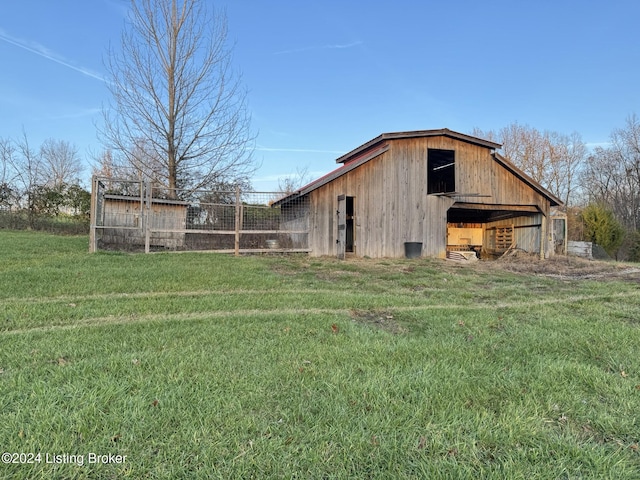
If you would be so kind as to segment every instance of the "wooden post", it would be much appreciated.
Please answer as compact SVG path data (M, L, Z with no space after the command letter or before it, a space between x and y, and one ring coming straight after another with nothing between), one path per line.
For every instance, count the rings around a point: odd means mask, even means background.
M240 191L240 186L236 186L235 211L235 256L239 256L240 246L240 234L242 226L242 209Z
M96 229L97 219L97 208L98 180L96 176L93 176L91 185L90 216L90 228L89 249L89 253L95 253L97 250Z
M545 259L545 247L547 240L547 228L548 216L542 214L541 228L540 235L540 259L543 260Z
M149 253L150 251L151 218L151 208L152 194L151 185L150 181L145 181L140 185L144 187L144 191L141 194L141 200L143 209L143 225L145 237L145 253Z

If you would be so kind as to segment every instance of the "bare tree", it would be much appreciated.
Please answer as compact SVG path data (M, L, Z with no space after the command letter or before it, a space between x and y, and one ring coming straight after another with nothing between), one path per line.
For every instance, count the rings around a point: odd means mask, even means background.
M40 173L41 178L39 183L52 187L60 187L79 183L79 177L83 169L76 147L64 140L56 140L51 138L44 141L40 148L40 154L42 162L42 169Z
M8 138L0 138L0 209L11 209L18 200L14 182L16 173L14 169L15 161L15 147L12 141Z
M308 167L297 167L295 174L293 174L283 177L278 180L278 193L282 194L283 196L288 195L293 193L309 182L309 176Z
M627 118L625 127L616 129L612 132L610 146L605 148L599 147L588 157L582 179L585 190L589 192L589 198L591 202L604 204L611 208L617 217L628 230L636 231L640 226L640 121L635 114Z
M95 155L92 164L92 176L97 176L99 177L113 179L118 178L117 167L114 162L113 155L111 150L104 150L103 152L96 156Z
M579 173L583 167L587 154L587 148L579 133L575 132L570 135L565 135L554 132L546 133L548 154L548 161L550 166L546 182L547 188L562 200L566 206L572 205L572 200L578 185L578 177Z
M33 149L29 143L27 135L24 131L21 140L16 143L16 154L13 160L13 168L16 173L16 184L21 194L22 198L26 197L27 203L27 207L31 212L32 208L35 190L39 185L42 178L42 171L43 171L41 158L37 151Z
M541 132L535 128L515 122L503 128L498 132L474 129L473 135L501 143L503 155L515 165L562 200L569 207L577 186L577 177L586 156L587 151L586 146L579 134L575 132L569 135L548 131Z
M548 143L543 133L534 128L516 123L514 123L500 130L502 147L505 157L511 161L534 179L545 186L550 175L551 165L548 161Z
M176 189L196 189L247 177L254 170L251 149L254 140L246 104L246 91L242 88L239 75L231 69L231 50L227 46L227 22L225 13L209 10L205 0L132 0L129 20L122 36L121 51L109 50L105 63L110 76L108 85L112 98L111 109L104 109L104 123L100 130L103 142L113 152L115 161L132 168L132 175L143 174L159 182L175 196Z
M15 146L12 140L8 138L0 138L0 184L12 184L15 178L15 172L13 168L15 164Z

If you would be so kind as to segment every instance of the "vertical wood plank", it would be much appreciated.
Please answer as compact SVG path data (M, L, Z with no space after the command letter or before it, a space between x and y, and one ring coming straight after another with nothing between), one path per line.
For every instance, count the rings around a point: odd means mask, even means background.
M150 253L150 238L152 226L151 223L151 219L152 211L151 207L152 197L152 189L150 181L146 181L140 184L144 186L144 188L141 192L141 206L144 211L143 220L145 240L145 253ZM146 200L142 199L146 197Z
M340 194L337 198L337 239L336 246L338 259L344 260L346 255L346 194Z

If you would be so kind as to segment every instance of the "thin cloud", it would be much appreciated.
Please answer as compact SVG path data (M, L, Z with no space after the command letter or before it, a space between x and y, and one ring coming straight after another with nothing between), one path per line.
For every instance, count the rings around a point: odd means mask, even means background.
M68 113L49 117L50 119L55 120L74 119L94 116L102 112L102 108L87 108L83 109L75 110Z
M266 175L252 179L252 182L256 183L259 182L276 182L286 177L286 175L284 174L273 174L269 175Z
M86 68L73 65L63 60L57 55L46 47L34 42L28 42L10 35L0 28L0 40L20 48L63 66L80 73L88 77L96 79L103 82L107 82L104 77Z
M342 151L325 150L307 149L283 148L277 148L258 146L254 149L257 151L272 152L282 152L305 153L316 153L339 154L343 154L346 152Z
M274 55L280 55L287 54L298 53L316 50L336 50L352 48L363 44L363 41L354 41L354 42L343 44L330 44L319 46L312 46L286 50L275 52L274 51Z
M280 173L268 174L252 179L252 183L264 183L269 182L271 183L283 180L289 178L293 175L295 175L295 172L290 172L288 173ZM329 171L321 170L309 172L309 176L314 179L326 175Z

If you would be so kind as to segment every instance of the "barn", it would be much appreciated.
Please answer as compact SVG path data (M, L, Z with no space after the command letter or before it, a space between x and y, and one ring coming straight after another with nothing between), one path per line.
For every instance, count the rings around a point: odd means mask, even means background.
M538 254L543 258L554 254L558 240L554 238L555 226L551 211L562 205L561 201L498 153L499 144L446 129L384 133L337 159L338 168L276 202L284 210L298 200L294 205L303 205L309 218L309 251L312 256L398 257L419 255L443 258L457 256L494 257L514 248Z

